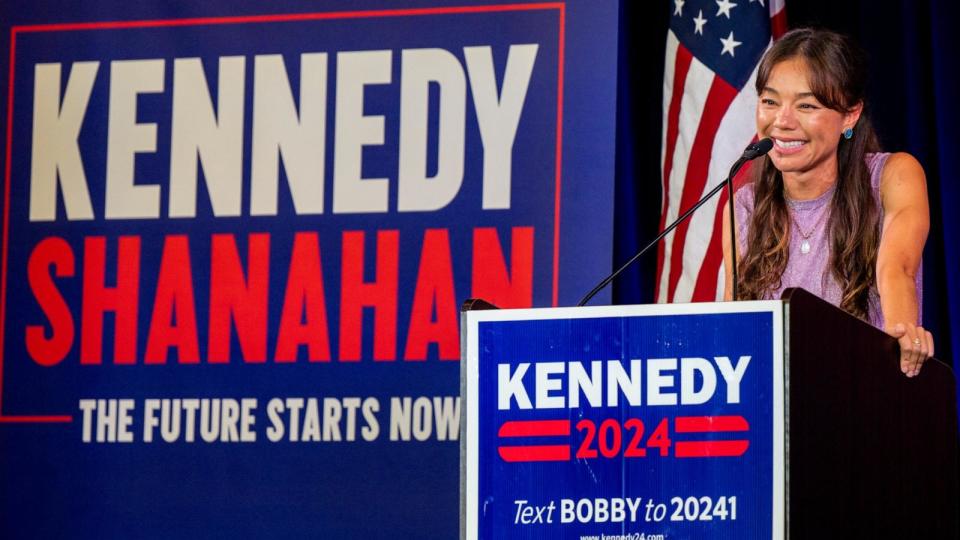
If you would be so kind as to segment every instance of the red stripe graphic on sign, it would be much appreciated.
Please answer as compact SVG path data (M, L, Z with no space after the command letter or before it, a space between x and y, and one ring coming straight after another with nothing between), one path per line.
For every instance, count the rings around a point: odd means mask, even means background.
M568 436L570 433L570 420L550 420L548 421L509 421L504 423L500 428L498 432L499 437L553 436Z
M696 417L676 417L675 422L675 433L703 433L744 432L749 430L749 424L743 416L698 416ZM677 458L699 457L735 457L743 455L749 447L749 441L742 439L723 441L676 441L674 451Z
M675 456L679 458L700 457L735 457L743 455L749 447L749 441L743 440L734 440L732 441L679 442L675 443Z
M570 445L539 445L537 446L502 446L498 447L498 452L501 458L507 462L531 462L554 461L566 461L570 460Z
M675 432L679 433L694 432L714 432L737 431L745 431L749 430L749 425L745 418L741 416L700 416L698 417L677 417L675 420Z

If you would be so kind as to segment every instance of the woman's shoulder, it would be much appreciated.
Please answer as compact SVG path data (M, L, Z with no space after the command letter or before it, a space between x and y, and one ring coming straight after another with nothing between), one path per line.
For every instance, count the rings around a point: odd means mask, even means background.
M893 153L883 153L867 154L866 160L871 169L871 176L874 184L882 193L893 191L925 189L925 176L922 166L916 158L907 152L897 152ZM874 174L874 166L878 168ZM871 164L871 159L877 163Z
M884 175L891 173L895 174L899 173L922 172L922 167L917 159L907 152L879 153L866 154L866 159L869 163L871 158L880 162Z
M910 154L905 152L894 152L896 153L873 154L873 156L882 156L882 161L877 157L872 158L880 162L871 166L871 180L874 188L877 192L884 211L896 208L905 203L910 204L921 199L926 200L926 178L922 167L918 160ZM866 161L870 164L871 154L867 154Z

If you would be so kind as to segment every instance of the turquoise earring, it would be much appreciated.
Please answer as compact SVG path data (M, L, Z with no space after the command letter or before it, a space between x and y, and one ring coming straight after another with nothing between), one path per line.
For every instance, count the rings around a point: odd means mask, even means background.
M853 136L853 129L848 127L842 132L843 136L846 140L850 140Z

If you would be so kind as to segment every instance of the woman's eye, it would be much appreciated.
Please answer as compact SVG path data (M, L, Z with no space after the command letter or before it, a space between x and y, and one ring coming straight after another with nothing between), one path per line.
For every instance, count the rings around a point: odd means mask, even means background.
M815 105L807 103L804 103L799 106L801 109L812 110L818 109L819 108Z
M763 105L771 105L771 106L776 104L775 101L769 98L764 98L760 100Z

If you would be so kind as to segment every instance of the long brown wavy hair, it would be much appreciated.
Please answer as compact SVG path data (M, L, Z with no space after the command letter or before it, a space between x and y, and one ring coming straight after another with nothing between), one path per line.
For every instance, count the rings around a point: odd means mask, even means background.
M838 178L831 204L828 228L831 247L829 266L832 275L842 290L840 308L858 317L867 318L871 289L875 282L875 271L880 232L879 225L879 209L872 192L870 173L865 161L865 154L879 151L879 143L864 108L850 140L841 138L838 148ZM811 91L823 106L845 113L865 101L867 78L865 53L847 37L829 31L804 28L790 31L779 39L764 56L758 69L756 87L758 94L764 89L774 66L788 59L801 58L806 63ZM791 223L784 194L783 176L767 155L753 166L755 205L747 236L747 248L739 265L739 290L741 299L765 299L782 285L781 278L788 261Z

